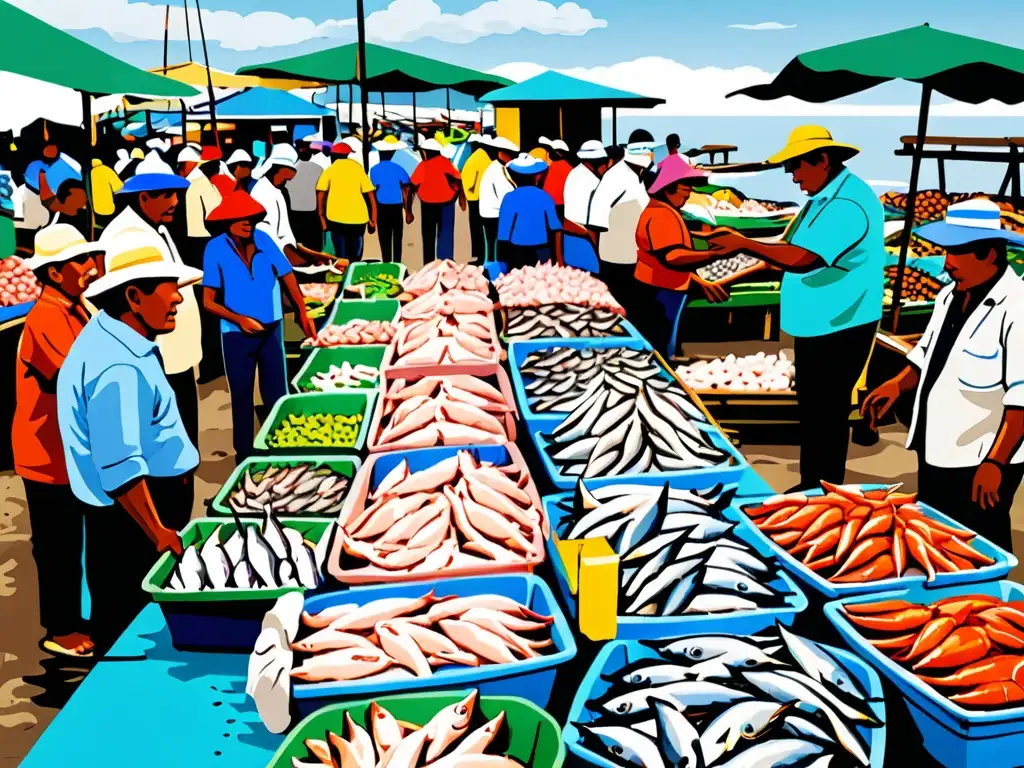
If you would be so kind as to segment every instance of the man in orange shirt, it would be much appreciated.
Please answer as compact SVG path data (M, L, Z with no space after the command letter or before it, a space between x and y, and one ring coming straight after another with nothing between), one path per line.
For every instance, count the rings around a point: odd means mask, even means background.
M455 216L454 205L457 198L461 210L466 211L467 203L460 173L442 153L442 146L434 139L428 139L420 145L423 158L411 176L411 191L406 200L406 220L410 225L413 221L412 204L416 196L420 198L424 265L437 259L450 260L454 259L454 236Z
M569 152L567 144L561 140L554 140L549 147L550 163L544 183L543 188L554 200L559 218L564 221L564 190L567 177L574 167L567 159Z
M16 363L16 405L12 428L15 469L24 482L39 584L40 621L46 633L41 647L56 655L87 657L93 654L93 644L83 625L81 599L83 531L85 505L75 497L70 487L57 416L56 377L72 344L90 318L80 299L87 284L96 274L96 258L103 250L95 243L89 243L72 225L57 223L36 233L34 257L26 262L43 285L42 293L26 318Z

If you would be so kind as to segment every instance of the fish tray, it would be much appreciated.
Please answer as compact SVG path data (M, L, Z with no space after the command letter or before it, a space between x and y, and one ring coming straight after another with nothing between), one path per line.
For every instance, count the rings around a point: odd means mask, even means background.
M193 591L164 589L178 560L171 552L163 552L144 579L141 587L161 609L164 615L173 645L176 649L246 653L251 651L260 633L263 619L279 597L286 593L307 591L301 586ZM193 544L201 546L215 530L223 526L232 532L236 526L234 522L210 518L199 518L191 521L181 532L182 546L187 547ZM277 518L283 527L296 529L306 538L319 543L331 530L334 521L308 518ZM259 521L243 520L244 526L258 526Z
M1018 563L1017 558L979 535L970 542L978 551L995 560L994 564L973 570L950 573L938 573L932 582L925 582L926 575L891 578L859 584L843 584L833 583L815 573L773 541L750 521L752 526L760 538L771 548L783 567L804 585L827 599L845 598L854 595L873 594L920 584L929 591L960 584L971 584L997 580L1006 576ZM771 496L735 499L731 511L746 520L751 521L741 508L761 504ZM966 527L927 504L916 502L922 513L945 524L960 527ZM822 490L804 491L808 497L825 495ZM884 486L859 486L867 490Z
M943 589L927 589L918 583L904 589L842 599L827 603L824 607L825 616L854 651L894 685L906 702L910 717L920 734L923 747L943 766L984 766L988 768L1012 768L1022 764L1021 754L1024 749L1024 707L1020 706L990 711L966 709L953 702L887 657L865 640L856 627L847 621L841 608L845 604L863 603L886 599L897 599L926 604L945 598L973 594L995 596L1007 601L1024 601L1024 586L1005 580L979 584L959 585Z
M419 726L425 725L439 711L464 699L471 691L466 690L455 693L424 693L400 695L326 706L309 715L293 729L268 763L267 768L293 768L293 760L303 760L308 753L303 741L311 738L322 739L326 731L343 734L345 714L349 714L356 723L365 726L370 705L375 703L389 711L397 720ZM510 742L505 753L528 768L561 768L565 755L565 748L561 738L561 729L551 716L537 705L519 697L484 695L477 700L477 708L485 718L491 719L505 712Z
M340 299L335 302L333 313L328 324L335 325L342 325L354 319L361 319L369 321L396 322L400 308L400 303L395 299Z
M418 374L406 377L394 376L383 378L383 387L377 400L368 434L368 450L371 454L395 451L416 450L418 446L410 446L399 442L381 446L376 443L382 432L383 411L386 399L384 395L392 381L399 378L405 378L409 381L415 381L425 377ZM485 381L501 391L504 396L505 404L512 409L505 414L503 420L508 440L503 440L496 435L494 444L499 445L509 442L514 442L517 436L516 423L518 412L509 376L499 367L494 375L475 377ZM453 375L449 370L445 375Z
M604 696L613 685L607 678L633 662L651 658L663 658L658 652L635 641L616 641L605 645L597 655L581 684L571 706L563 733L563 740L569 752L584 764L604 768L622 768L618 764L598 754L584 745L578 724L588 724L599 718L585 706L587 702ZM875 717L885 723L885 710L882 685L874 670L850 652L826 645L821 645L860 685L867 694L867 702ZM884 764L886 735L886 726L876 728L856 727L867 747L870 768L882 768ZM707 628L695 627L677 635L683 637L708 634ZM968 763L946 762L947 765L966 766Z
M536 612L555 619L550 630L555 649L552 653L510 664L499 664L470 668L453 665L437 668L430 677L399 680L376 680L372 677L361 681L307 683L299 681L292 682L292 698L304 716L329 700L375 697L394 693L424 690L460 690L477 687L482 695L520 695L540 707L546 706L550 699L557 669L575 658L577 648L572 632L549 587L537 576L520 574L456 579L354 589L320 595L306 600L304 610L314 613L334 605L354 603L360 605L384 598L418 598L433 589L438 597L454 596L459 597L494 594L512 598Z
M338 388L325 393L312 387L311 380L316 374L326 372L332 364L340 367L346 361L353 366L361 364L375 368L380 372L384 355L387 345L348 345L328 348L315 348L291 381L293 391L297 393L325 394L355 390L370 390L379 389L380 377L377 384L368 384L364 386Z
M430 448L401 452L371 454L356 476L339 519L347 519L351 514L359 515L365 508L367 497L374 491L386 475L404 459L408 461L409 471L413 473L426 469L465 450L470 451L478 461L487 461L499 466L513 464L525 473L529 473L525 460L515 443L508 443L501 446L459 446ZM340 536L335 537L326 568L328 574L342 584L359 585L417 581L421 582L442 574L447 578L530 572L544 561L543 535L539 527L534 533L534 543L542 551L539 558L529 563L496 563L456 569L446 569L434 574L397 574L386 576L354 576L341 569L342 542ZM543 514L543 507L535 484L531 478L523 490L532 498L537 509Z
M262 454L285 453L299 455L358 455L363 454L373 406L377 395L377 390L343 390L338 392L291 395L278 399L254 440L254 452ZM267 440L285 418L291 415L307 415L328 414L350 416L362 414L362 421L355 442L351 447L337 448L316 445L275 448L268 445Z
M491 339L489 343L494 347L494 354L487 360L480 360L461 362L451 362L420 365L394 365L397 352L397 339L388 345L383 362L383 368L388 378L410 378L434 375L458 375L465 374L482 377L494 375L499 370L503 352L494 326L493 315L487 314L491 328Z
M669 638L689 633L720 633L734 635L755 634L779 621L788 626L792 625L798 614L805 610L809 603L803 592L790 576L780 569L776 578L767 585L786 595L785 606L777 608L764 608L720 614L698 614L666 617L621 615L600 623L610 625L613 619L616 626L615 633L607 632L602 639L628 640ZM571 540L561 540L555 532L566 514L558 505L560 501L573 499L573 493L544 497L544 509L551 526L552 534L547 543L548 555L563 600L573 618L579 621L579 579L572 579L559 551L559 543L569 544ZM749 522L739 521L733 533L763 558L774 560L776 554L761 541ZM665 484L646 475L629 480L631 484L658 486ZM603 593L583 598L598 611L607 598ZM673 489L699 490L707 486L701 484L695 487L690 482L672 482ZM615 577L617 584L619 576L617 567Z
M386 274L399 280L398 293L402 291L400 283L404 280L408 271L406 266L401 263L367 262L358 262L348 265L342 291L346 294L355 294L361 299L377 301L389 299L385 296L365 296L365 285L355 282L366 275L377 275Z
M239 486L246 471L250 470L256 472L271 466L288 467L313 463L329 468L336 473L349 478L350 483L349 488L350 492L352 479L362 464L360 457L343 457L328 455L293 456L289 455L276 455L269 457L249 457L237 466L228 479L215 496L208 511L211 516L225 516L230 517L234 514L228 502L228 498ZM239 515L243 517L262 517L261 513L254 510L250 513ZM296 513L296 517L314 518L321 517L314 514L303 515ZM334 520L336 513L322 519Z
M503 307L500 309L501 325L502 329L499 338L505 346L518 343L546 342L556 342L566 340L578 340L587 342L618 341L629 339L644 339L636 327L622 315L619 327L620 332L604 337L545 337L533 339L512 339L507 336L508 320L508 309L527 309L531 307L513 307L507 308Z

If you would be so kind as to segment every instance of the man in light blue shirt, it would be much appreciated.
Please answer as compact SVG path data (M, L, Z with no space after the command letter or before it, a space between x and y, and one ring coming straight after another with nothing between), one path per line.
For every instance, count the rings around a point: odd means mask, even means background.
M859 151L855 147L835 141L826 129L816 126L800 126L791 133L787 146L767 162L782 165L810 199L789 226L780 243L760 243L728 230L718 231L709 238L725 249L725 256L743 252L757 257L785 271L782 283L781 328L795 338L798 398L801 427L801 489L816 488L820 481L844 482L853 389L866 366L882 311L885 257L883 208L871 188L843 165Z
M187 524L191 514L190 472L199 464L198 452L185 431L175 397L164 371L156 337L173 331L182 297L179 288L198 281L203 273L180 264L165 261L159 249L145 233L128 233L107 244L106 271L84 294L99 310L74 342L57 379L58 419L72 492L92 509L86 516L87 540L86 568L92 599L92 635L99 653L105 652L148 601L140 583L161 552L169 550L181 555L182 545L177 532Z

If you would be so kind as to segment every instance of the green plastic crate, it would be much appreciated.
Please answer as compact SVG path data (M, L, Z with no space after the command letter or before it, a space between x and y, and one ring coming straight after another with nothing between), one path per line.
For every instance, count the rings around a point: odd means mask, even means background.
M359 262L350 265L347 271L343 288L344 294L360 295L360 281L367 276L385 274L395 278L400 282L404 279L407 273L407 268L404 264L398 263L368 262ZM395 297L374 294L363 297L368 300L381 300ZM398 291L395 295L401 292L401 286L398 286Z
M768 282L766 283L750 283L738 284L730 287L730 298L725 302L713 304L704 299L696 299L687 303L687 309L705 308L724 309L733 309L745 307L771 307L780 305L779 282Z
M454 693L424 693L385 697L352 703L329 705L307 717L293 729L270 761L267 768L292 768L292 758L307 759L308 752L303 742L307 739L324 739L327 730L344 735L344 716L347 711L355 722L369 730L368 712L373 701L388 710L397 720L423 726L439 711L464 699L469 691ZM559 725L548 713L522 698L499 696L485 696L478 699L472 727L495 717L505 711L509 743L505 753L529 768L560 768L564 762L565 752Z
M327 371L331 365L340 366L345 361L354 366L361 364L373 367L380 371L387 345L353 345L329 348L317 348L308 357L302 367L291 382L292 388L296 393L321 393L310 386L310 381L316 374ZM367 383L362 386L332 390L340 392L352 390L374 390L380 388L380 377L376 384Z
M290 456L276 456L269 457L250 457L237 466L227 481L218 492L211 504L209 514L232 517L233 513L227 499L234 492L241 482L245 472L250 469L255 472L272 465L287 467L312 463L324 466L339 474L346 476L351 481L362 464L362 460L357 457L342 457L326 455ZM250 515L242 515L242 517L259 516L254 510ZM323 519L330 519L337 516L337 513ZM310 518L321 516L309 515Z
M378 390L349 390L340 392L290 395L278 400L254 440L254 451L261 453L281 452L298 455L359 454L363 452ZM354 445L346 448L334 448L321 446L274 448L268 445L267 440L281 422L290 415L310 415L318 413L351 416L362 413L363 418Z
M330 324L335 325L343 325L353 319L375 320L390 322L395 322L400 310L400 302L394 299L340 299L335 301L333 314L331 315Z

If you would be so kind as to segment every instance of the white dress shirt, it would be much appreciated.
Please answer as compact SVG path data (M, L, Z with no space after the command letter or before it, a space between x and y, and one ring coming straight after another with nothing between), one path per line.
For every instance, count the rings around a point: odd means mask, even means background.
M924 440L925 460L929 465L944 468L978 467L994 444L1006 407L1024 407L1024 282L1008 267L1005 273L994 285L985 299L968 318L929 394ZM924 383L931 360L931 352L954 296L954 285L941 289L936 299L934 311L924 334L906 359L920 370L920 381ZM920 404L919 385L907 443L908 448L915 438ZM1024 463L1023 447L1013 456L1011 464Z
M479 211L482 218L495 219L499 217L501 203L505 196L515 188L509 177L504 165L498 160L494 160L485 170L480 183Z
M202 358L201 327L200 315L194 287L190 286L179 289L184 301L177 307L176 326L174 331L157 337L165 372L169 375L182 373L198 365ZM122 233L131 232L152 233L153 243L160 251L166 261L184 264L175 245L165 226L154 227L135 212L132 208L128 207L115 217L103 231L98 243L105 245Z
M643 183L629 163L619 162L606 172L593 194L587 225L601 232L599 242L599 257L601 261L618 264L634 264L637 260L636 232L640 217L649 202L649 196Z
M267 214L263 221L257 224L257 228L269 234L281 250L286 246L296 247L297 241L292 229L285 199L281 190L275 187L265 175L257 181L250 194L258 202L266 209Z
M567 177L563 191L564 203L564 218L585 229L589 217L590 207L593 195L599 184L599 179L587 166L581 163L571 170Z

